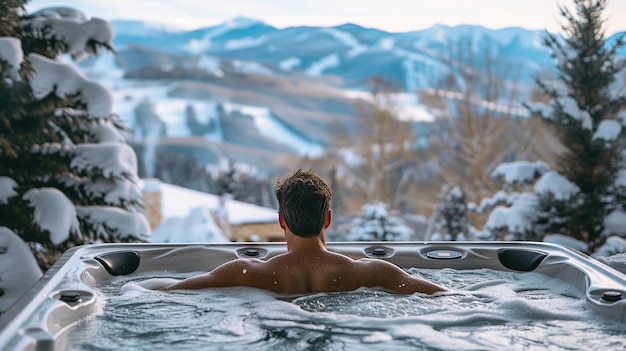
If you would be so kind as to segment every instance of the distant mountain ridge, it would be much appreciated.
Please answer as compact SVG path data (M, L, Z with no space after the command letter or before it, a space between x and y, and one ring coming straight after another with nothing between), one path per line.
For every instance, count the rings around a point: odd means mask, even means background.
M550 58L546 50L540 46L540 31L530 31L518 28L509 28L495 31L475 26L448 27L439 25L425 30L402 33L390 33L382 30L366 28L350 23L334 27L309 27L303 26L278 29L260 21L238 18L215 26L206 27L190 31L172 30L135 21L111 21L117 34L114 43L119 52L137 45L168 54L188 56L201 55L210 55L233 60L252 61L286 70L299 70L313 76L334 75L342 78L347 86L358 86L373 75L383 75L398 87L409 90L426 87L448 71L444 62L448 59L446 55L450 45L464 37L471 36L477 51L489 41L495 46L504 59L514 59L526 67L548 62Z
M346 86L359 86L372 75L383 75L399 88L411 90L427 87L448 72L447 62L454 59L450 54L451 47L460 41L471 37L474 52L478 53L489 48L496 51L503 61L513 62L522 83L532 84L531 76L543 67L549 67L552 63L549 53L542 43L544 32L513 27L494 30L479 26L461 25L453 27L436 25L426 29L400 33L393 33L349 23L333 27L321 27L299 26L279 29L258 20L239 17L219 24L188 31L136 21L111 21L116 33L114 44L120 50L136 45L156 50L163 53L186 56L210 55L233 60L251 61L285 70L299 70L313 76L334 75L343 79Z

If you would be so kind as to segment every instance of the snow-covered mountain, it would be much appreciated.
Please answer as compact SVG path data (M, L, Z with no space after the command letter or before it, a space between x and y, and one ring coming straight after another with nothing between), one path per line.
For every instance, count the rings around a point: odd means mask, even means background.
M460 56L472 55L480 61L487 50L495 52L499 61L507 63L509 79L517 78L523 93L533 87L532 75L552 69L552 59L542 43L543 32L517 28L492 30L477 26L434 26L425 30L402 33L395 33L349 24L332 27L291 27L279 29L254 19L236 18L220 24L189 31L141 21L114 21L116 55L104 55L80 63L85 73L107 85L113 93L115 110L140 141L157 129L162 145L190 155L203 163L215 163L228 159L269 168L287 163L290 156L318 154L334 142L332 130L338 126L349 131L359 129L356 102L364 97L362 91L370 77L383 76L399 90L398 99L403 107L402 118L417 121L415 129L418 134L429 130L422 122L434 119L427 109L421 105L415 91L438 86L459 62Z
M114 44L122 51L134 45L150 48L164 54L172 54L185 56L206 54L231 59L256 62L287 70L298 70L312 75L331 74L341 77L347 86L359 85L373 75L383 75L400 87L411 89L429 87L437 77L445 73L451 59L450 53L459 41L471 39L474 53L478 54L488 46L497 52L503 61L514 61L521 80L527 83L531 82L531 74L550 63L550 57L542 42L543 32L517 28L508 28L493 30L478 26L463 25L454 27L439 25L423 30L401 33L392 33L348 23L334 27L291 27L279 29L253 19L236 18L218 25L190 31L184 31L132 21L111 21L117 33Z

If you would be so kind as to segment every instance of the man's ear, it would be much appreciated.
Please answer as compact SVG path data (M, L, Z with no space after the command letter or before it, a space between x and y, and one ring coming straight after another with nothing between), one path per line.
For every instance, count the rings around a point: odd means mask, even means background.
M284 230L286 230L287 227L283 216L281 212L279 210L278 213L278 220L280 227Z
M330 225L332 221L332 210L329 209L326 215L326 217L324 225L324 229L327 229Z

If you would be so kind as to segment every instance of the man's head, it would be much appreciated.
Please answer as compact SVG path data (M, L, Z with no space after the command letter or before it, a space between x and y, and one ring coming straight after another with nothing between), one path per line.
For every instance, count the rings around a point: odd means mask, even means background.
M332 195L330 188L323 179L311 171L298 170L288 175L285 180L277 179L274 190L279 204L279 211L282 215L287 226L292 233L301 237L313 237L319 234L322 230L326 222L326 217L330 207L330 202Z

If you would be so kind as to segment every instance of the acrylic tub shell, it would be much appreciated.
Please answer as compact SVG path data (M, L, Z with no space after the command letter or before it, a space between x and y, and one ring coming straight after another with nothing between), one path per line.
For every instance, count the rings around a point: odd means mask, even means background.
M208 271L227 261L240 257L267 259L286 251L285 243L208 243L204 244L107 244L80 246L67 251L22 298L15 303L0 319L0 347L4 350L54 350L62 348L55 343L61 334L72 326L97 312L98 306L96 293L93 287L105 284L114 276L153 271L184 272ZM584 293L587 307L596 313L617 322L626 323L626 275L619 272L583 254L554 244L523 242L346 242L342 243L328 243L328 249L356 258L369 257L387 260L403 268L412 267L430 269L451 268L460 270L486 268L508 271L533 271L568 282Z

